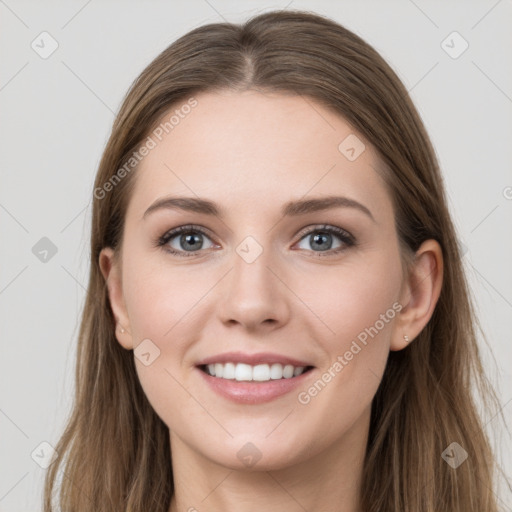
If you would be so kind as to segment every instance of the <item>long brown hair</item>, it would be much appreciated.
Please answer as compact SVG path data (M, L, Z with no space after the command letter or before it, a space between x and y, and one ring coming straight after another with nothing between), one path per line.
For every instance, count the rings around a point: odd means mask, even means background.
M66 428L56 448L59 456L46 472L44 512L54 511L54 498L65 512L136 511L168 512L173 489L168 428L152 409L138 381L132 353L122 348L114 337L115 323L98 261L101 248L120 248L126 210L137 169L124 166L169 109L185 103L199 92L225 88L236 90L254 89L298 95L314 100L338 113L376 149L393 200L397 230L405 257L415 251L425 239L436 239L442 247L444 262L444 283L433 317L415 341L403 351L391 352L382 382L374 398L361 496L363 511L426 512L495 512L497 508L493 494L494 461L471 391L477 388L487 400L495 398L483 372L476 340L476 320L434 150L420 118L403 84L382 57L358 36L333 21L313 13L297 11L274 11L257 16L240 25L227 23L209 24L190 31L163 51L134 81L117 115L96 176L93 209L90 277L78 342L74 405ZM468 459L455 470L442 459L442 452L455 441L468 453ZM60 492L55 496L59 469L61 473Z

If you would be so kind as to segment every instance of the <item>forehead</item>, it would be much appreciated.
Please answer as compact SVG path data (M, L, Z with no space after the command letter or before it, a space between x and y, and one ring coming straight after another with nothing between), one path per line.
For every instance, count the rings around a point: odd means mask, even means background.
M378 210L390 209L390 201L384 183L376 171L379 163L372 147L340 116L309 98L275 93L221 91L202 93L195 96L196 103L193 108L180 108L188 102L174 105L162 118L160 131L149 134L155 144L138 166L136 184L130 207L139 211L155 200L169 194L205 197L238 208L255 208L261 211L262 205L276 205L276 209L291 199L337 193L374 206Z

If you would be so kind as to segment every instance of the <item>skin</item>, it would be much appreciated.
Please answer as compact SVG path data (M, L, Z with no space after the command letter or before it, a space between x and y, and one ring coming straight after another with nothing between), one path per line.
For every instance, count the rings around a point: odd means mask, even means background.
M377 170L380 163L370 144L358 135L367 147L355 161L349 161L337 148L353 130L341 117L305 97L267 93L220 91L197 94L198 106L142 160L127 213L120 258L108 247L101 252L100 265L107 283L112 310L118 322L117 339L124 348L131 351L148 338L161 352L148 367L135 358L139 380L153 408L170 429L175 491L169 511L335 511L354 512L359 510L358 496L372 401L382 377L389 351L405 349L429 321L439 296L442 280L442 254L438 243L428 239L417 251L414 265L406 276L402 269L391 198ZM264 404L235 404L210 390L195 365L200 359L228 351L271 352L305 360L315 367L301 388ZM298 401L298 392L307 390L344 354L363 330L375 324L397 301L402 308L307 405ZM356 208L345 207L285 218L279 212L287 201L330 195L346 196L369 208L374 220ZM173 256L154 242L170 229L187 224L201 225L209 234L197 235L204 245L190 257ZM206 198L218 204L225 214L221 217L161 208L143 218L144 212L158 199L171 195ZM341 227L356 237L356 244L324 258L329 241L316 248L312 235L323 224ZM247 236L252 236L264 251L249 265L235 250ZM250 468L236 454L250 441L262 457ZM178 234L168 243L185 253ZM331 251L345 244L333 234Z

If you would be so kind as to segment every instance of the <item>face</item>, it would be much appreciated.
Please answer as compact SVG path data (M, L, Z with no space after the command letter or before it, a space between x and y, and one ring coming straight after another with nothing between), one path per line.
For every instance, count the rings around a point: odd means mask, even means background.
M157 143L140 164L126 216L120 261L113 265L110 294L113 311L126 333L117 336L124 348L134 349L136 366L141 385L156 412L171 430L171 443L189 446L198 456L227 467L242 468L257 459L259 468L276 469L303 462L325 451L340 449L367 432L371 403L395 339L403 337L397 326L403 288L403 277L391 198L377 170L379 163L372 147L341 118L313 101L298 96L228 91L196 95L197 105ZM177 197L214 202L213 207L183 208L193 203L165 201ZM327 198L342 198L323 204L315 201Z

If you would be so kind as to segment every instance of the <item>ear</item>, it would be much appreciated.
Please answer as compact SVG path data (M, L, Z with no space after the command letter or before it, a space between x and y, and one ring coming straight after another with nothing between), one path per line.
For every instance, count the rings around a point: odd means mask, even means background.
M130 325L123 296L120 263L112 248L104 248L100 253L99 260L99 264L102 274L106 281L109 299L113 315L116 320L116 325L115 334L118 341L126 350L133 349L133 343Z
M400 300L402 306L394 326L390 350L395 351L403 349L415 339L427 324L433 313L441 292L443 277L443 259L442 250L438 242L434 240L427 240L420 246L415 255L409 274L405 279L402 289Z

